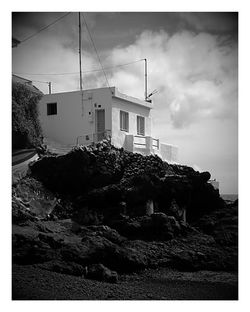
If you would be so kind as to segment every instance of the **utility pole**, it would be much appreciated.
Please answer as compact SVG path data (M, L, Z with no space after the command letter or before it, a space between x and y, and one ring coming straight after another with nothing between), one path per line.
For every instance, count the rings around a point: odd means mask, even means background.
M81 55L81 14L79 11L78 15L79 19L79 61L80 77L80 87L82 107L82 117L83 115L83 94L82 77L82 72Z
M145 101L147 101L147 60L145 57L144 62L145 60Z

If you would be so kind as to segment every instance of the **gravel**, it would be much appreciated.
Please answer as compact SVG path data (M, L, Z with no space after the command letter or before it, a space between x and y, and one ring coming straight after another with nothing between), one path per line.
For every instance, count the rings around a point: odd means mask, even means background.
M71 276L39 269L38 267L29 265L23 266L17 265L13 265L12 286L12 299L15 300L238 300L238 282L236 273L202 271L193 273L187 272L180 272L162 268L157 270L150 269L138 274L124 275L120 276L118 284L112 284L85 279L82 277Z

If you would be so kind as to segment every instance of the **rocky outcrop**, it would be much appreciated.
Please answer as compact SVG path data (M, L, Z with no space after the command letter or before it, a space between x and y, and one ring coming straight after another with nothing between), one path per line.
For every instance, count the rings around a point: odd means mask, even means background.
M118 277L117 273L134 272L150 267L164 266L186 271L203 270L237 270L237 206L227 206L218 193L208 182L211 175L207 172L199 173L188 167L168 164L156 156L143 156L115 148L105 141L94 146L77 148L63 156L45 156L31 166L32 175L20 181L13 189L13 263L24 265L31 264L47 270L111 282L117 282ZM188 222L184 222L186 213Z
M34 221L28 220L20 224L13 225L13 263L38 265L43 268L61 273L88 277L87 269L95 264L101 264L110 270L120 273L138 271L148 267L166 266L188 271L205 269L210 270L237 270L237 249L232 246L226 248L218 243L213 236L204 234L196 229L186 225L186 234L165 239L157 228L157 240L141 237L143 232L133 232L133 240L130 232L120 235L118 231L107 226L82 226L69 219L68 220L46 221L38 220ZM175 220L163 214L154 214L151 218L147 216L142 220L137 220L138 224L149 221L159 226L170 223L173 227ZM115 281L116 274L108 271L110 276L110 281ZM135 220L127 220L135 226ZM106 276L103 280L109 281Z
M183 222L178 221L172 216L168 216L164 213L158 212L159 213L154 213L150 216L145 216L133 218L125 218L109 223L110 225L123 235L131 239L139 239L151 241L155 240L158 241L165 241L173 238L180 235L185 235L189 227Z
M117 218L124 209L120 203L125 203L126 213L129 217L143 216L146 210L146 206L149 201L153 202L156 212L162 212L179 219L183 219L183 210L187 211L187 220L192 221L196 220L206 213L223 207L225 203L220 197L218 192L208 182L210 175L207 171L200 173L187 166L171 165L163 161L156 155L145 156L125 151L114 147L107 140L92 146L75 148L68 154L61 156L45 156L31 166L32 175L39 180L51 191L57 193L62 200L70 198L77 220L82 219L82 224L101 224L113 218Z
M201 217L195 224L195 226L202 230L206 234L212 235L217 243L223 246L238 246L238 201L233 202L227 205L222 209L214 211Z

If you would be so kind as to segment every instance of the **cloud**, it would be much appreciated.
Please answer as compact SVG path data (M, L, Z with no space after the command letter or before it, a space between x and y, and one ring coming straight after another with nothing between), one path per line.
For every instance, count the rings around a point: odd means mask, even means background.
M179 17L183 20L190 26L199 31L223 32L230 31L237 31L238 27L238 14L235 12L187 12L183 13L179 13Z
M187 126L204 118L214 118L223 119L236 117L237 113L237 47L236 43L225 44L225 38L220 36L204 33L195 34L188 31L182 31L170 36L164 31L155 32L145 31L138 37L134 43L124 48L114 48L108 58L108 62L114 65L128 62L132 60L144 58L148 58L149 92L155 89L161 91L154 96L155 108L161 109L161 121L163 124L167 118L166 114L170 115L173 125L178 128ZM117 69L110 77L111 81L124 92L142 98L144 93L144 75L142 63L137 63L133 65ZM163 108L165 115L162 113Z
M114 47L99 53L104 67L108 67L126 63L136 60L147 58L148 62L148 93L156 89L160 91L152 97L155 105L154 118L158 125L171 122L174 127L179 128L186 127L203 119L228 119L237 117L237 43L233 41L230 35L218 35L205 32L178 31L170 34L164 30L158 31L143 31L132 44ZM52 28L40 33L37 37L20 45L18 49L13 52L13 67L16 72L52 73L77 72L79 68L78 61L77 14L70 14ZM110 85L116 85L122 92L144 99L144 62L139 62L125 67L119 67L112 71L106 71ZM80 77L76 76L50 76L36 77L32 76L26 78L39 78L48 81L52 80L53 90L57 92L78 89ZM21 32L33 25L37 28L50 22L62 14L60 13L50 13L42 15L43 19L38 26L32 22L38 17L26 13L15 19L15 28ZM90 42L85 28L83 28L83 72L92 69L101 69ZM107 86L102 71L83 75L84 89ZM204 16L204 25L218 19L216 14L208 15L192 13L180 14L181 18L200 25L197 29L203 29L201 16ZM104 15L97 13L88 13L87 21L91 29L98 18L114 18L116 14ZM21 26L26 17L26 22L22 28ZM30 64L27 69L24 64ZM30 28L29 33L35 31Z

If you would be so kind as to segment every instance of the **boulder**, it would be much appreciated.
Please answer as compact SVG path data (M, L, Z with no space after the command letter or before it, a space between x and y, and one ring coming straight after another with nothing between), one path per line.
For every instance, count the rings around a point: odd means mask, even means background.
M38 267L46 270L56 272L58 273L71 275L76 276L80 276L85 277L87 273L87 268L77 263L73 262L67 262L60 260L55 260L41 264L38 265Z
M28 221L34 221L36 220L36 216L30 211L27 205L23 202L21 198L16 198L18 197L13 196L12 201L12 223L15 224L19 224L19 225L23 224Z
M115 270L119 272L133 272L145 269L148 263L148 260L145 254L139 250L137 249L123 246L118 248L117 248L111 253L109 258L107 259L108 261L107 265Z
M102 236L110 241L115 244L121 244L126 238L120 235L116 230L112 229L108 226L104 225L99 225L101 226L89 226L86 228L96 235Z
M181 271L197 271L199 268L199 262L194 258L194 254L191 252L189 251L183 250L178 252L173 255L173 266L177 269Z
M159 213L154 213L151 215L152 223L156 226L163 226L161 225L165 224L169 222L169 217L165 214L161 212L157 212Z
M87 267L87 273L86 277L90 279L93 279L106 282L113 283L117 283L118 281L118 276L117 272L109 270L109 269L102 264L100 263L96 264L92 264Z
M48 244L44 242L39 240L37 233L30 233L21 232L17 233L13 233L12 238L12 258L14 263L23 264L33 264L46 262L52 260L55 256L55 252Z

